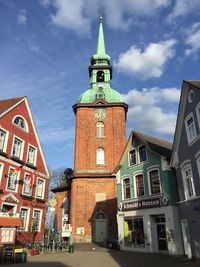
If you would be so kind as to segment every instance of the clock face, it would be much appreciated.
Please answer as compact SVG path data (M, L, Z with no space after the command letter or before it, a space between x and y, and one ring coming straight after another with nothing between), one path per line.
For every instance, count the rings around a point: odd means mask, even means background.
M106 110L102 108L98 109L95 109L95 113L93 114L95 114L95 118L100 119L105 119L106 115Z

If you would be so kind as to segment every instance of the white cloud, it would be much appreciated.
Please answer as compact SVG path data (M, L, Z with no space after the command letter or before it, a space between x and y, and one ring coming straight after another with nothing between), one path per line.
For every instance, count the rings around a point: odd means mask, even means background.
M191 48L186 49L185 54L188 56L192 54L196 54L200 49L200 23L195 23L190 29L186 30L186 44L190 46Z
M46 7L50 5L51 4L51 0L40 0L40 3L44 6Z
M200 1L198 0L176 0L174 7L171 14L168 17L168 21L170 21L178 17L182 17L185 16L194 11L197 12L199 10L200 6Z
M164 67L168 60L173 58L175 55L174 45L175 45L177 40L171 39L170 40L162 41L158 43L151 43L146 47L144 51L141 51L141 49L133 45L129 50L124 53L120 54L118 60L114 62L114 66L121 72L138 77L139 79L144 80L151 78L155 78L160 77L163 73Z
M21 9L19 12L17 20L18 24L24 24L25 25L27 21L26 10L25 9Z
M40 0L41 4L47 7L50 3L54 6L56 10L55 14L51 15L52 22L55 24L72 30L79 34L90 34L91 24L94 19L101 13L105 14L108 25L113 28L122 29L126 29L130 26L134 24L134 17L149 16L158 11L159 9L167 7L171 1L169 0L142 0L138 1L128 0L101 0L103 1L95 0Z
M156 134L160 133L161 134L166 134L170 135L174 133L175 126L176 120L176 112L168 112L168 108L164 109L164 108L170 105L174 105L174 109L176 111L180 96L180 90L176 88L162 88L155 87L153 88L144 88L140 91L137 89L133 89L128 92L124 97L124 101L129 104L128 119L128 124L134 129L140 131L144 131Z
M87 19L83 13L83 10L85 6L85 1L81 0L73 0L75 1L67 0L55 0L53 3L56 9L56 13L55 15L51 15L52 22L57 25L70 29L71 29L80 34L86 34L90 33L90 22L88 18Z

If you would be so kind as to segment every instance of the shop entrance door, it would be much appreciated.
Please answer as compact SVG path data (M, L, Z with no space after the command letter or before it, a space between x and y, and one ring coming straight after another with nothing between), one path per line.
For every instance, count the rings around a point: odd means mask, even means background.
M190 237L188 228L188 224L187 220L183 220L182 219L181 224L183 239L184 247L185 255L189 258L193 257L192 256L191 247L190 241Z
M157 216L155 217L156 231L157 235L158 249L161 251L167 251L168 249L167 240L166 229L165 220L165 216L163 215L159 215L161 216Z

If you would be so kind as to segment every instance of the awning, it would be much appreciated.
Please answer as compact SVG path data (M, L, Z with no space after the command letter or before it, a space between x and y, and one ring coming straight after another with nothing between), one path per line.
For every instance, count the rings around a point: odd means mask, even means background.
M22 222L21 218L17 217L18 218L14 217L0 217L0 227L21 227L23 226L23 222Z

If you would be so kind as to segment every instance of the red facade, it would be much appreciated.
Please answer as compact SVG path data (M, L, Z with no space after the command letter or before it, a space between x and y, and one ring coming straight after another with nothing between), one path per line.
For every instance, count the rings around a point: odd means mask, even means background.
M21 97L19 98L10 99L0 101L0 227L4 229L12 227L16 228L16 241L24 243L29 242L41 242L43 238L45 223L48 193L49 179L49 175L35 126L28 102L26 97ZM13 222L18 220L18 224ZM4 221L7 216L7 222Z

